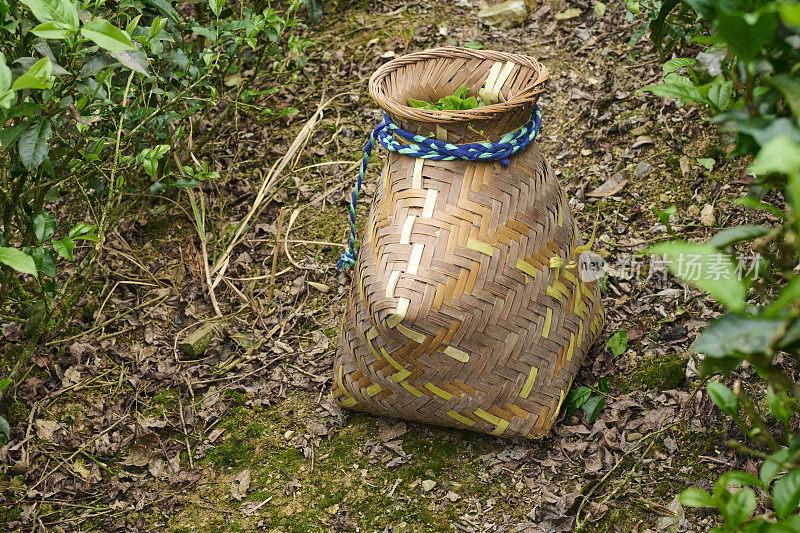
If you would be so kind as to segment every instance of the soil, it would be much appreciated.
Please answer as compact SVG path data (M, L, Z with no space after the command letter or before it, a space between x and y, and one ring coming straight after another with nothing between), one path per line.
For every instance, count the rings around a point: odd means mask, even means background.
M707 489L722 470L755 467L723 444L736 434L702 392L689 347L701 328L721 311L717 304L655 268L637 252L671 235L656 213L675 204L669 227L684 239L703 240L733 223L770 222L731 203L746 192L745 160L726 160L728 141L704 122L703 109L637 92L643 85L661 80L661 60L645 41L632 48L627 43L636 26L626 21L624 3L610 3L601 17L590 0L570 2L581 13L571 18L555 17L568 6L536 2L523 28L493 30L477 23L477 1L431 3L326 1L322 23L307 30L314 42L306 69L262 103L275 109L295 106L300 113L266 121L247 108L231 115L205 156L222 177L206 188L210 261L217 257L251 205L265 172L286 150L323 98L334 96L304 147L283 173L267 207L250 223L244 242L235 249L225 282L214 289L222 313L209 348L193 359L182 355L176 343L215 317L204 282L203 257L184 193L176 189L166 198L139 195L114 233L88 291L80 297L64 330L41 347L10 400L0 410L11 423L13 436L0 450L6 473L0 475L0 519L13 531L377 531L701 531L714 527L714 515L679 507L675 496L689 485ZM430 47L469 43L534 56L551 70L551 81L540 102L544 118L539 143L571 199L570 204L587 241L596 223L595 251L616 268L605 284L604 302L609 322L574 383L595 387L608 376L611 385L605 408L591 424L581 409L560 418L551 437L538 441L509 440L343 411L329 400L332 360L350 278L334 269L347 234L347 203L364 139L381 115L366 93L369 74L392 57ZM362 226L384 155L376 149L358 216ZM615 358L605 343L619 330L629 331L627 350ZM11 361L19 332L4 324L4 360ZM272 266L279 224L291 257L281 247L274 272ZM700 213L707 204L713 206L714 225L703 225ZM609 195L592 191L624 180L625 184ZM711 171L696 161L699 157L715 159ZM755 377L741 369L743 382Z

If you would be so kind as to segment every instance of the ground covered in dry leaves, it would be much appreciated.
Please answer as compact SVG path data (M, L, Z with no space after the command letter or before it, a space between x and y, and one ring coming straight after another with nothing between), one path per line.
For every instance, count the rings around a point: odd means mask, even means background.
M6 473L0 476L0 520L19 531L467 531L699 531L714 524L714 516L680 508L675 497L686 486L706 488L721 470L755 467L723 445L734 433L702 392L687 347L718 310L715 304L640 259L641 267L625 268L637 251L669 235L654 211L676 205L671 227L687 238L704 239L723 226L755 219L730 201L743 194L748 179L741 164L728 164L717 131L704 124L702 110L635 92L638 87L661 79L660 59L645 42L632 49L626 44L635 27L625 21L623 4L614 2L601 17L592 1L535 4L525 27L496 32L476 23L477 2L406 3L328 1L322 24L308 31L315 41L306 70L263 105L298 108L299 113L263 125L254 111L243 107L220 132L208 157L222 177L208 188L211 255L220 253L223 239L248 210L267 167L284 153L323 97L333 97L307 143L284 171L268 205L253 222L215 296L226 319L216 321L203 283L202 256L188 216L186 197L173 190L169 198L138 197L106 247L92 290L81 297L66 330L42 347L4 410L12 424L13 438L0 449ZM592 424L579 411L559 421L551 438L535 442L502 439L343 412L328 400L333 351L349 279L334 269L346 233L346 205L363 141L381 115L366 95L368 76L383 62L407 52L474 41L495 49L533 55L549 67L553 77L540 103L545 118L539 143L562 181L587 240L597 218L596 251L615 267L604 291L609 324L574 383L593 386L609 376L611 385L606 407ZM201 356L187 357L176 344L209 322L216 327L211 346ZM620 329L630 330L627 352L615 358L605 345L609 336ZM14 322L1 327L7 358L22 334ZM375 189L379 156L374 154L364 207ZM288 243L272 270L277 230ZM698 163L697 158L716 160L711 171ZM270 296L269 279L274 272L276 287Z

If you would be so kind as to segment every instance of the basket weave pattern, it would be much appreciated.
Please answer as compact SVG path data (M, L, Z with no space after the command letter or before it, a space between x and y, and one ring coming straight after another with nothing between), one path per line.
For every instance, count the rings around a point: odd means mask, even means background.
M560 185L534 143L502 167L499 162L429 161L390 152L366 225L334 365L334 395L343 406L389 416L507 436L539 437L548 433L584 357L603 326L604 317L597 283L581 281L576 264L576 250L582 243ZM446 48L406 56L382 66L369 81L372 96L404 129L456 143L495 139L527 122L548 71L529 57L493 52ZM433 101L463 85L470 86L492 105L466 111L433 111L413 109L402 104L410 97Z

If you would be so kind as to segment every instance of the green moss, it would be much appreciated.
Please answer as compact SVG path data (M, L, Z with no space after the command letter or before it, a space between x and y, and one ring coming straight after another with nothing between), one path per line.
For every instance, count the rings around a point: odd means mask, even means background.
M23 510L21 506L14 506L6 508L0 507L0 517L2 517L1 522L8 523L17 520Z
M680 354L675 353L649 357L629 376L617 376L613 379L623 394L642 388L661 391L676 388L681 384L685 377L685 372L688 359Z
M680 162L679 158L674 155L666 155L663 160L668 169L677 175L681 175Z
M243 527L239 523L235 521L228 521L226 520L218 519L210 522L207 526L206 530L210 533L221 533L240 532L244 531Z
M84 404L72 403L67 403L62 406L59 416L59 421L66 424L79 424L86 418L86 408Z
M252 399L255 395L251 393L245 393L238 391L230 390L226 390L223 394L224 397L231 400L238 406L244 406L248 400Z
M27 405L23 402L19 400L15 400L8 403L8 407L4 410L5 412L0 411L0 413L12 426L21 421L27 420L30 411Z
M591 526L591 530L601 533L621 531L635 531L637 525L640 521L639 516L635 513L631 513L629 508L611 508L602 519L595 524Z
M178 396L177 390L173 389L169 389L160 392L151 399L150 407L154 407L163 412L175 410L179 407Z
M144 226L143 229L145 241L154 241L161 240L169 236L170 230L175 226L169 215L162 213L162 214L152 215Z

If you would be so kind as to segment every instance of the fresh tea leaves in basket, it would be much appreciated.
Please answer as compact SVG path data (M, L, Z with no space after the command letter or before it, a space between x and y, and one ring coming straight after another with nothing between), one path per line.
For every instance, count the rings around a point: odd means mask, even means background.
M441 98L435 103L430 103L426 101L409 98L408 102L411 107L429 110L438 110L442 111L451 110L467 110L485 106L481 99L475 96L469 97L470 87L463 86L455 90L453 94Z

